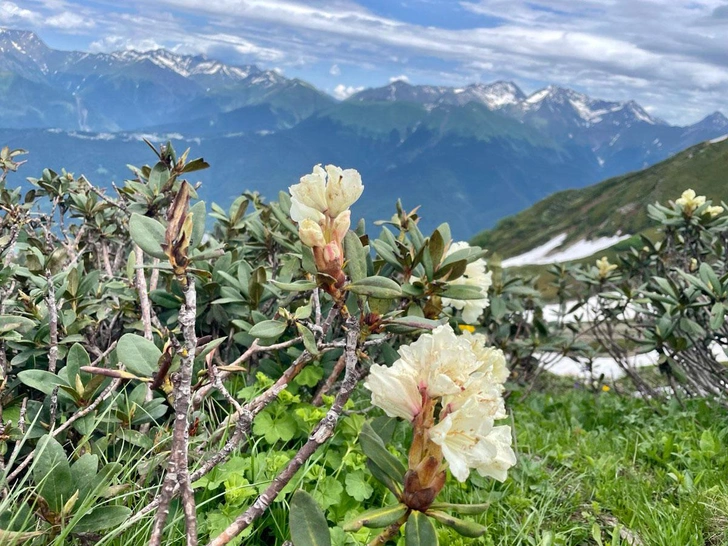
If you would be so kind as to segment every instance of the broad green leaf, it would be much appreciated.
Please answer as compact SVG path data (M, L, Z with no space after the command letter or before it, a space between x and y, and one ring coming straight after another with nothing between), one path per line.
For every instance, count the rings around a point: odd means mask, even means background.
M47 395L51 394L55 387L64 385L69 386L63 379L56 375L44 370L25 370L18 373L18 378L22 383Z
M430 509L440 511L452 511L462 515L478 515L483 513L488 509L490 505L489 503L477 504L457 504L441 502L436 502L431 505Z
M426 514L441 523L452 528L461 535L470 538L477 538L483 535L487 531L486 527L475 522L464 520L436 510L428 510Z
M0 333L12 331L17 331L21 333L25 333L31 330L36 326L36 322L30 319L24 317L11 315L0 315Z
M309 281L301 280L290 283L279 282L274 280L268 281L279 289L287 291L307 291L312 290L317 287L317 283L313 281Z
M302 490L299 490L294 493L290 504L289 523L292 541L295 546L331 546L331 539L327 521L321 509L311 495Z
M710 322L710 326L713 330L717 330L721 328L725 320L725 316L726 312L724 304L720 302L716 302L712 308L711 313Z
M315 337L312 331L301 323L296 323L296 325L298 332L302 337L304 345L307 351L313 355L317 355L319 353Z
M79 533L90 532L95 532L120 526L133 512L130 508L123 506L97 506L89 513L83 516L74 527L73 531Z
M32 470L33 480L38 486L37 493L46 500L51 510L59 513L68 499L73 495L77 488L73 480L70 466L63 448L59 442L49 435L44 435L37 444L35 461Z
M129 233L132 239L143 251L151 256L163 260L168 259L161 246L165 240L165 228L161 223L154 219L136 213L132 213L129 223Z
M420 330L432 330L442 324L441 322L416 316L407 316L403 317L397 317L386 321L385 326L385 330L395 333L408 333Z
M350 283L347 287L350 291L360 295L386 299L401 297L402 293L400 285L393 280L386 277L377 276L369 277Z
M116 352L119 362L125 366L127 370L141 377L151 377L156 373L158 366L158 362L162 353L153 342L135 334L126 334L120 338L117 347Z
M82 502L90 491L98 469L99 457L90 453L86 453L71 465L71 475L75 486L79 488L79 497Z
M437 534L432 523L426 515L418 511L413 511L407 520L405 527L405 546L436 546L439 544Z
M346 532L355 532L359 530L363 527L372 528L383 528L392 524L404 516L408 509L406 505L401 504L392 505L366 511L345 522L342 527Z
M346 493L359 502L362 502L370 498L373 492L373 488L367 481L363 473L359 472L351 472L346 475L345 482Z
M364 423L359 438L360 443L363 453L388 476L398 483L403 483L406 469L399 459L398 459L387 450L381 439L372 428L369 423Z
M204 201L199 201L189 209L189 213L192 214L192 218L193 226L191 234L191 239L190 248L197 248L201 243L205 233L206 217L206 206Z
M359 237L353 231L349 231L344 238L344 250L346 261L346 268L351 280L355 282L366 278L367 274L367 269L366 252Z
M274 320L265 320L252 326L248 333L251 336L268 340L272 340L277 338L284 333L287 327L287 323L285 322Z
M482 299L487 296L482 291L480 287L470 285L458 284L453 284L446 287L446 289L440 294L443 297L460 300L475 300Z
M82 374L81 376L80 367L89 366L91 362L89 355L83 346L77 343L70 348L66 358L67 377L69 384L75 386L74 382L77 375L78 375L84 380L90 379L89 378L88 374Z

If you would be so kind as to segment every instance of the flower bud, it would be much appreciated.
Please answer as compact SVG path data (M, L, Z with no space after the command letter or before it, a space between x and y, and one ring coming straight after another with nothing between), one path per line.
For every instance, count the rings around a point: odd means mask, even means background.
M342 242L344 238L349 229L350 225L350 218L351 214L350 210L345 210L336 217L333 223L332 232L332 240L335 241Z
M304 245L311 247L325 247L326 243L323 232L319 224L312 220L305 217L301 222L299 226L299 236Z

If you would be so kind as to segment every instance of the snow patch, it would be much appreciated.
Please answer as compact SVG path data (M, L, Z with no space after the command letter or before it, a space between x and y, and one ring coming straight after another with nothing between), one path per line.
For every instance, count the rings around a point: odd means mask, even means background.
M721 142L727 139L728 139L728 134L726 134L719 137L709 140L709 143L712 144Z
M567 237L567 233L562 233L546 243L523 254L502 261L502 267L510 267L526 265L543 265L570 261L588 257L617 243L630 237L630 235L617 235L609 237L602 237L592 240L580 240L566 248L555 253L551 252L561 246Z
M557 375L563 376L580 377L588 377L584 363L565 356L560 357L554 360L552 353L546 353L538 356L538 357L548 371ZM592 367L593 375L598 376L603 373L607 377L615 379L625 376L625 373L616 361L610 357L595 357L592 362ZM646 353L639 353L625 358L628 367L643 367L656 365L659 357L657 351L653 351Z

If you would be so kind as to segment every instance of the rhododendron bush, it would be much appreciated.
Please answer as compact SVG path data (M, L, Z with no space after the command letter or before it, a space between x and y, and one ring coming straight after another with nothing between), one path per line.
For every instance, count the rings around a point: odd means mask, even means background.
M472 475L504 482L516 460L503 394L508 372L505 353L483 334L470 332L489 310L489 290L493 282L481 249L453 240L446 223L426 235L419 230L417 213L398 205L392 218L371 229L350 210L367 186L356 170L317 165L271 203L252 192L239 196L228 209L199 200L192 176L207 163L176 152L169 142L156 151L156 164L132 169L132 177L111 191L95 185L85 177L45 170L25 192L11 187L6 177L21 165L22 151L2 150L0 249L0 463L0 541L66 544L110 543L114 539L153 544L271 544L290 539L295 546L338 543L381 544L405 535L407 544L435 544L440 525L469 538L487 531L476 519L487 504L450 504L438 497L447 483L467 482ZM282 511L287 515L282 526L275 520Z

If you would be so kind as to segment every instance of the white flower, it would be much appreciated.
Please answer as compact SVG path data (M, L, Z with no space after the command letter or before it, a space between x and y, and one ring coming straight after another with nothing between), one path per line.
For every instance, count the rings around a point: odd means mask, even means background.
M687 189L682 193L681 197L677 199L675 203L682 206L687 214L692 213L696 209L704 204L706 200L705 196L697 196L695 191L691 189Z
M327 165L326 170L328 177L328 182L326 188L326 196L328 207L328 216L334 218L349 208L352 204L358 200L363 191L363 187L360 175L356 170L352 169L343 170L338 167L331 165Z
M721 206L710 206L704 211L712 217L718 216L724 212L724 208Z
M471 398L459 409L450 413L429 431L430 439L440 447L454 477L462 482L466 480L471 469L476 469L483 475L487 475L502 481L505 477L507 469L515 463L515 456L510 446L510 428L506 426L493 427L493 420L484 415L482 406Z
M486 437L484 441L497 451L495 455L480 462L476 462L474 467L481 476L490 477L502 482L507 478L507 470L516 464L516 456L511 446L512 439L510 426L504 425L493 427Z
M371 368L364 385L372 394L372 403L384 410L389 417L399 417L411 422L419 414L422 408L422 396L418 388L416 375L413 370L399 359L390 367L374 364Z
M437 398L447 395L457 394L463 390L470 376L480 365L468 341L461 337L457 336L449 325L445 324L434 329L431 334L423 334L413 343L401 346L399 350L400 359L396 362L401 362L412 369L417 378L418 387L425 390L430 398Z
M328 219L333 220L351 206L362 195L363 187L359 173L353 169L344 170L332 165L327 165L325 171L320 165L316 165L312 173L301 177L300 182L289 187L289 191L292 197L291 204L291 218L296 222L301 222L305 217L320 223Z
M486 263L484 259L480 258L467 265L464 274L460 277L449 282L449 284L456 285L468 285L480 288L484 296L482 299L468 300L460 300L449 298L442 298L442 303L444 307L452 307L458 310L462 310L462 317L465 322L469 324L475 324L485 308L490 304L487 295L488 290L492 284L492 272L486 272ZM457 251L470 247L466 242L455 242L450 245L446 257Z
M483 334L471 333L468 331L463 331L463 338L467 340L470 344L472 349L481 365L478 371L487 374L494 382L502 384L506 381L510 373L506 365L505 357L502 350L491 347L486 347L487 338Z

